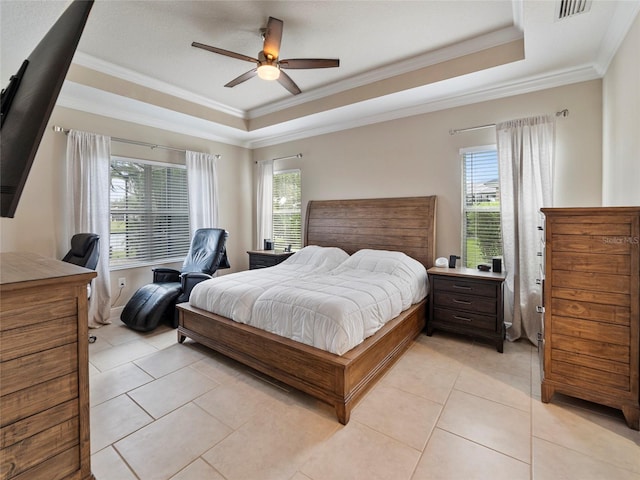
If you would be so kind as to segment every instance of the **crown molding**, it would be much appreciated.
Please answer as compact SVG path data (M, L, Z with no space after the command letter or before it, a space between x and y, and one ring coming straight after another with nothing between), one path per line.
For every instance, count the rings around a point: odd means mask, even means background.
M243 119L253 119L312 101L324 98L347 90L390 78L453 59L505 44L523 38L523 32L519 27L511 26L424 54L337 82L331 85L306 92L271 104L246 111L236 109L156 79L78 51L74 55L73 62L78 65L173 96Z
M640 13L640 2L620 2L617 6L612 19L608 24L608 29L602 40L596 61L596 67L600 75L604 76L619 47L630 30L635 19Z
M371 100L253 131L247 132L97 89L66 80L56 104L64 107L218 142L251 149L265 147L325 134L466 105L503 98L600 78L600 74L593 65L585 65L576 68L561 70L520 80L516 79L496 84L486 81L488 87L470 92L463 92L468 79L460 79L461 88L456 92L437 93L437 86L429 85Z
M264 135L260 138L248 142L248 147L253 149L270 146L311 137L398 119L493 100L530 93L537 91L601 78L596 69L591 64L577 68L558 71L529 78L523 81L517 80L495 85L470 93L447 94L437 97L426 98L421 102L416 97L420 94L412 92L406 99L407 106L390 110L366 113L342 122L337 121L327 122L323 125L311 128L292 130L284 134Z
M522 30L513 26L505 28L454 44L416 57L392 64L322 87L261 107L249 110L247 114L248 120L271 114L312 101L317 100L348 90L397 76L467 55L472 54L522 39L524 35Z
M131 70L97 58L77 50L73 58L73 63L96 71L170 95L238 118L246 119L246 113L242 110L233 108L200 95L196 94L173 85Z
M236 146L246 147L249 138L247 132L161 107L66 80L58 98L56 105L88 113L174 132Z

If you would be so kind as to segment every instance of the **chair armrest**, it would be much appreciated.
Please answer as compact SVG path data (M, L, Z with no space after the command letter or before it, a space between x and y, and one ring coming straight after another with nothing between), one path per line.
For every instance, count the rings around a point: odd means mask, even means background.
M180 272L177 270L169 268L152 268L153 274L153 283L179 282L180 282Z
M204 273L193 272L182 273L181 277L182 293L179 300L182 301L188 301L191 292L195 285L205 280L213 278L212 276Z

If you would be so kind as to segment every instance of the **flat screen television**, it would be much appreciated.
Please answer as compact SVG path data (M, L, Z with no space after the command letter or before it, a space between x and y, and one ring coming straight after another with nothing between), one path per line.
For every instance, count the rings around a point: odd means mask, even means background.
M67 73L94 0L75 0L63 13L39 43L2 92L0 134L0 216L13 218L36 153Z

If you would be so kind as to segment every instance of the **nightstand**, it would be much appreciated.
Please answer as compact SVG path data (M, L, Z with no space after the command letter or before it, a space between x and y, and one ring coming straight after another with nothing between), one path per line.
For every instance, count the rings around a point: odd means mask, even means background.
M254 250L246 252L250 255L249 256L250 269L255 269L269 267L279 264L293 254L295 252L288 252L272 250Z
M435 329L464 334L494 342L499 353L503 353L503 342L505 330L504 324L503 293L504 273L485 272L475 269L460 267L456 268L438 267L433 267L428 270L431 287L430 312L427 324L427 335L431 336Z

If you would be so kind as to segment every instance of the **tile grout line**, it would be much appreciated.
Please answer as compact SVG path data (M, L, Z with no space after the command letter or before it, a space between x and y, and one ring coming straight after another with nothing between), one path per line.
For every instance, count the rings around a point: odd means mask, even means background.
M416 473L418 467L423 456L426 451L433 436L435 430L439 428L438 424L443 414L447 404L458 380L462 372L463 367L460 367L458 370L455 380L454 380L447 396L434 423L434 426L431 431L426 441L423 449L409 478L409 480L413 479ZM465 354L468 355L468 352Z

